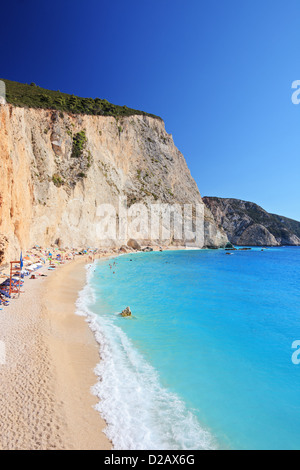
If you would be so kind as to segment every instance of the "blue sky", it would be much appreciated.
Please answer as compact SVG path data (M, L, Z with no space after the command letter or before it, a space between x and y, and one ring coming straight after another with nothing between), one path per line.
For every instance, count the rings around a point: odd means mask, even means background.
M226 1L198 0L113 0L59 1L18 0L1 7L1 77L27 83L34 82L43 87L90 97L105 98L114 103L144 110L161 116L165 121L167 131L173 134L175 143L184 155L202 195L240 198L258 203L267 210L300 220L300 106L291 104L292 82L300 79L299 47L300 43L300 2L296 0L230 0Z

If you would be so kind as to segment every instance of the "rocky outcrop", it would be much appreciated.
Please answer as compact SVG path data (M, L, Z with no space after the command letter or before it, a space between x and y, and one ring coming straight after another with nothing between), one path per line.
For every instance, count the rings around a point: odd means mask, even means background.
M126 307L121 313L121 316L124 317L128 317L132 316L132 313L130 307Z
M279 245L275 237L267 229L267 228L260 224L255 224L248 226L239 238L237 245L242 245L271 246L275 246Z
M300 222L299 222L266 212L263 208L253 203L235 199L227 199L212 197L204 197L203 200L212 213L217 223L222 226L226 233L230 242L236 245L263 246L300 245Z
M127 246L136 250L141 250L141 246L135 239L131 239L127 242Z
M112 204L116 209L116 216L119 217L119 197L127 197L128 208L140 201L148 205L157 203L184 204L203 204L197 185L191 175L183 156L175 146L171 135L167 133L162 120L147 116L139 115L123 117L75 115L52 110L21 108L8 104L0 106L0 162L1 168L0 191L0 234L8 238L3 259L8 260L18 255L21 248L25 250L35 244L46 246L57 244L62 247L103 247L108 245L114 249L127 244L128 237L116 242L113 238L105 241L99 240L97 229L99 222L97 210L101 204ZM224 231L217 226L210 211L205 209L204 246L225 246L228 240ZM185 244L185 240L175 240L172 232L170 238L154 240L153 245ZM151 240L138 241L143 245L152 245Z

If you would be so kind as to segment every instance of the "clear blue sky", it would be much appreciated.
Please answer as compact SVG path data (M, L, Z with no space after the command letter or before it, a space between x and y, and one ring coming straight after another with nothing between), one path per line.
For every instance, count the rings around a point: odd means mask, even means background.
M294 80L300 80L300 2L296 0L217 0L108 0L64 1L18 0L1 5L1 77L27 83L34 82L43 87L90 97L105 98L114 103L140 109L159 115L165 120L167 131L173 134L175 143L184 155L202 195L239 198L254 201L270 211L300 220L300 107L291 103L291 85Z

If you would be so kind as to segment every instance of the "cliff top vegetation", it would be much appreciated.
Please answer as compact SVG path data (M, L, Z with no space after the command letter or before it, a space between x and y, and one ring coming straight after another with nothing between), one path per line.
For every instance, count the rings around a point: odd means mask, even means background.
M154 118L161 119L160 117L148 113L123 106L115 105L104 99L96 98L83 98L73 95L63 93L59 91L49 90L39 87L35 83L25 84L4 79L0 79L6 83L6 102L18 107L53 109L74 114L93 115L112 116L117 117L139 115L149 116Z

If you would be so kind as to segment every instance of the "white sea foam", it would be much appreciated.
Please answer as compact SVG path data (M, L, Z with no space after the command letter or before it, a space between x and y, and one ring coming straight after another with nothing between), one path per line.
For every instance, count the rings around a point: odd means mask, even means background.
M116 324L116 316L108 317L98 316L91 311L91 307L95 302L95 294L91 286L90 281L94 272L94 265L88 265L87 270L87 284L80 293L77 303L77 314L86 316L88 322L95 336L100 348L101 362L97 365L95 372L99 380L92 391L100 400L96 408L107 422L106 434L113 444L115 449L122 450L178 450L213 449L214 445L211 435L201 427L197 419L187 408L182 400L177 396L161 386L157 372L142 356L133 345L125 333Z

